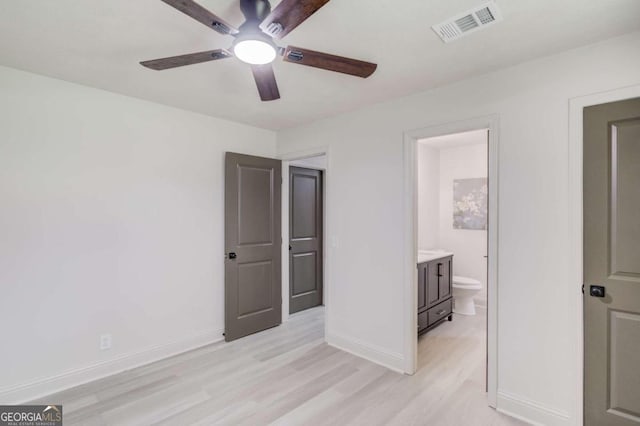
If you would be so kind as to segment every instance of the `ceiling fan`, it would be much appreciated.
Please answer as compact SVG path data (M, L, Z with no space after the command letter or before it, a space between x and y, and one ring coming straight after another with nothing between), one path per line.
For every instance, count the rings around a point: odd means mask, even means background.
M269 101L279 99L280 95L271 63L281 54L284 61L367 78L376 70L377 64L328 54L292 46L284 48L277 46L273 40L283 38L330 0L282 0L272 12L269 0L240 0L240 8L247 20L237 29L197 3L192 0L162 0L162 1L221 34L236 37L230 49L218 49L141 62L141 65L154 70L162 70L233 57L251 65L254 78L262 101Z

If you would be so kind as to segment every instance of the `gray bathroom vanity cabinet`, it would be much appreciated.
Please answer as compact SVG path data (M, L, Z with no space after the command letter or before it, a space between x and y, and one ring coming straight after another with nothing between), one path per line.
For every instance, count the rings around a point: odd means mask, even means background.
M421 334L431 329L439 324L446 319L452 321L452 262L453 256L447 256L426 261L418 264L418 333Z

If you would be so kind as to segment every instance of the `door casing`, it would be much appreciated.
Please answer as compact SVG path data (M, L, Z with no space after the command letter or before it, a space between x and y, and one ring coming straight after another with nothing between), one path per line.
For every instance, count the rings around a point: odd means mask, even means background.
M640 84L599 93L582 96L570 99L569 104L569 209L570 243L571 247L570 260L571 273L569 279L570 290L576 295L566 307L570 318L574 318L574 346L577 350L572 356L575 362L575 368L572 374L575 378L576 387L574 404L576 424L581 425L584 421L583 411L584 385L583 371L584 367L584 315L582 303L583 265L583 133L583 108L590 106L640 97Z
M323 300L325 320L325 341L328 334L331 311L331 284L330 267L331 263L330 254L330 238L332 225L327 214L328 195L331 187L330 179L331 155L329 146L320 146L282 154L277 157L282 161L282 175L283 179L282 190L282 241L289 241L289 162L322 155L326 155L326 168L318 168L324 171L323 182L323 216L324 220L323 235ZM289 293L289 261L288 244L283 244L282 263L282 287L283 295ZM282 313L282 323L289 320L289 299L283 296Z
M489 129L488 153L489 161L488 169L489 193L488 263L487 298L487 383L488 405L495 408L497 403L497 335L498 289L497 276L498 254L498 165L499 115L488 116L442 124L411 131L404 133L404 225L403 229L404 241L404 289L403 293L404 331L404 356L405 362L404 373L413 375L417 369L418 336L416 332L417 316L417 271L416 267L417 251L417 171L417 140L433 137L484 129Z

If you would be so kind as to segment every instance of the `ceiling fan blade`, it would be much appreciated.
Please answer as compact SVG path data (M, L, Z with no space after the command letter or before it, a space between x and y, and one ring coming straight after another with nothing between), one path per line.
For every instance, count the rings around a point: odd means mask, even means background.
M210 61L228 58L233 56L230 52L224 49L218 49L214 50L187 54L164 58L140 62L141 65L154 70L163 70Z
M279 40L284 37L328 2L330 0L282 0L278 5L261 23L260 28L266 33Z
M377 69L377 64L367 62L343 57L300 48L292 46L288 46L285 50L283 60L287 62L296 63L326 70L348 74L364 78L369 77Z
M192 0L162 0L162 1L187 15L220 33L226 35L234 35L238 33L238 30L208 10Z
M253 74L258 90L260 97L262 101L272 101L280 98L280 95L274 73L271 64L267 64L263 65L253 65L251 66Z

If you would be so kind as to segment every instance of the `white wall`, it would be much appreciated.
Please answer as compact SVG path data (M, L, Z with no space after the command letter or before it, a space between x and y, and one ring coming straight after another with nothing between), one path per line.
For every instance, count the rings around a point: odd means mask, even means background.
M320 155L318 156L314 156L306 158L289 161L289 165L292 166L322 170L327 170L327 159L326 155Z
M278 149L281 154L330 144L331 174L328 178L327 231L339 243L330 249L330 271L326 281L331 295L328 311L328 341L396 368L404 367L403 317L403 243L403 131L492 114L499 114L499 187L498 350L498 407L544 424L577 424L578 376L574 367L578 359L575 295L578 290L571 281L568 199L568 106L570 98L640 83L640 33L633 34L477 77L460 83L369 107L304 126L278 133Z
M435 249L440 248L439 244L440 200L440 157L439 150L428 146L424 144L418 144L416 152L418 164L417 173L418 231L418 248L424 250Z
M442 137L430 138L419 141L416 152L417 160L418 247L420 250L441 249L454 252L454 274L478 279L483 285L483 289L475 296L476 305L486 306L487 272L487 230L462 230L453 228L453 179L487 177L487 130L482 130L449 135Z
M225 150L274 157L275 133L69 83L0 67L0 282L2 289L0 300L0 366L0 403L21 401L179 351L219 339L223 330L223 162ZM114 347L108 351L99 351L99 334L112 333Z
M454 253L453 272L457 275L473 278L481 282L484 289L475 296L476 304L486 306L487 272L487 241L487 230L481 230L453 229L453 180L459 179L487 177L487 153L486 132L482 132L478 135L482 138L479 144L440 149L440 168L439 191L440 201L438 241L439 247ZM477 133L473 136L477 137Z

